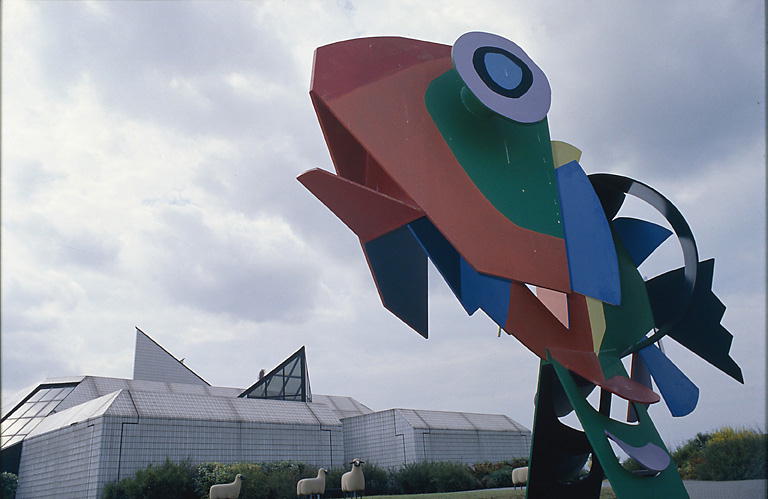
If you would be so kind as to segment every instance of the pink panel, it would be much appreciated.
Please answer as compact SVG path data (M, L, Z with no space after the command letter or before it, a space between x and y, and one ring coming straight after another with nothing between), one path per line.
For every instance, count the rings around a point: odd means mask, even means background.
M566 294L558 291L550 290L546 288L538 287L536 290L536 296L547 308L565 327L569 327L568 315L567 298Z

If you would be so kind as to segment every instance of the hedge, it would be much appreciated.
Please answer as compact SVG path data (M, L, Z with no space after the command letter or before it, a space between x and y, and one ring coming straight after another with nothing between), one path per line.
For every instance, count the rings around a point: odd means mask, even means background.
M0 475L0 498L7 499L14 499L17 486L18 480L16 475L12 473L6 472L2 472Z
M206 498L211 484L231 482L237 473L245 476L240 495L240 499L274 499L295 497L296 484L299 479L316 476L317 469L302 463L288 461L271 463L206 463L194 466L187 462L175 463L167 460L161 465L148 467L137 472L135 476L106 485L103 494L104 499L171 499ZM398 470L387 470L371 463L364 464L366 495L377 495L411 493L445 492L511 486L511 471L514 467L527 465L525 459L510 462L496 463L480 463L472 467L457 463L445 462L425 462L406 465ZM326 498L342 497L340 487L341 475L349 469L330 469L326 479Z

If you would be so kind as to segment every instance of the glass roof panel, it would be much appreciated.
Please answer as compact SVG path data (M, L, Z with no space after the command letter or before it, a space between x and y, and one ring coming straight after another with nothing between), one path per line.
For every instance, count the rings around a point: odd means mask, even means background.
M49 386L42 385L21 405L6 416L2 423L2 439L0 446L5 448L20 441L36 427L46 416L50 414L75 387L77 383L67 385Z
M308 391L308 377L306 371L306 360L304 346L296 352L248 389L241 393L239 397L280 399L285 400L312 401ZM286 390L282 388L286 383Z
M284 375L292 375L297 372L296 371L297 366L300 362L300 358L296 358L283 369L284 373Z
M52 412L55 408L57 406L63 401L61 400L56 400L54 401L48 402L48 403L38 414L38 416L46 416Z
M33 420L33 418L22 418L18 420L19 426L15 428L13 433L18 434L25 434L29 432L29 428L30 424Z
M36 392L28 401L29 402L34 402L38 400L44 395L46 391L45 389L41 389Z
M14 418L21 417L22 417L28 412L35 407L36 407L36 403L32 403L29 402L25 403L14 412L10 416Z
M36 402L33 407L28 411L24 415L24 417L34 417L39 415L46 407L48 403L44 401Z
M2 434L5 436L16 434L29 420L27 419L17 419L13 420L10 420L10 424L5 428L3 429ZM7 421L3 423L9 423Z
M273 378L269 384L267 385L266 396L270 397L277 396L281 395L282 387L281 378Z
M74 389L76 387L73 386L69 387L65 387L59 395L58 399L62 400L68 396Z
M46 392L40 400L41 401L49 401L54 399L64 390L61 388L51 388L46 390Z
M292 377L290 378L286 378L285 393L286 396L291 395L299 395L300 397L302 384L301 382L301 378Z
M43 421L44 417L35 417L37 418L32 418L32 419L23 429L23 433L27 434L31 432L35 428Z

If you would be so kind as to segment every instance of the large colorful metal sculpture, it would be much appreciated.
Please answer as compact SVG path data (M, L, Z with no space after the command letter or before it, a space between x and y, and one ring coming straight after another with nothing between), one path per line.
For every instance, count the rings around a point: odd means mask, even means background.
M320 47L316 50L311 95L337 174L315 169L302 174L298 179L358 235L384 306L415 330L427 338L427 257L432 261L469 315L479 309L541 358L527 497L598 497L602 479L606 475L620 498L687 497L675 466L647 413L647 406L661 399L652 389L651 376L674 417L686 415L697 406L698 389L655 344L668 335L740 382L741 370L728 354L732 335L719 324L725 308L711 291L713 260L699 262L695 241L685 220L669 201L649 186L629 178L607 174L586 175L579 163L580 151L567 143L550 141L547 119L551 89L543 72L516 43L491 34L474 32L461 36L453 46L395 37L356 39ZM644 281L636 268L674 232L682 248L684 267ZM627 194L645 201L665 217L672 230L638 219L616 216ZM630 424L609 418L612 394L628 400ZM613 441L644 468L644 473L631 473L621 466L608 441ZM584 432L562 424L559 418L575 410ZM601 387L599 408L595 409L586 398L595 386ZM632 373L629 377L620 359L631 355ZM591 455L591 468L586 478L581 471Z

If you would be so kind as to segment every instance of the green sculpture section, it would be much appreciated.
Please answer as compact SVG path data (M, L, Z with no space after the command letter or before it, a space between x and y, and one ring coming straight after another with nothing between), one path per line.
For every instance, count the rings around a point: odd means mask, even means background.
M487 114L476 114L465 105L467 99L473 97L461 97L464 84L456 71L452 70L436 79L428 88L425 98L427 109L442 135L463 168L486 198L511 221L524 228L562 238L563 234L549 132L546 119L534 124L523 124L508 120L489 120Z

